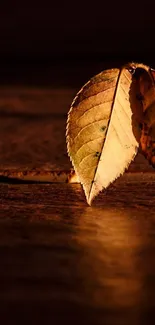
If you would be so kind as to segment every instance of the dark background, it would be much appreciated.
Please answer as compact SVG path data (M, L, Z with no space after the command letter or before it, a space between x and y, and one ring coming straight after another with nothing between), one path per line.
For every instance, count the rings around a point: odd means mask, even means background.
M62 2L58 1L43 2L35 1L6 1L0 5L0 83L17 83L38 84L43 85L50 84L58 86L74 86L78 87L93 75L109 67L119 66L125 62L132 61L142 62L150 65L154 64L155 45L154 38L155 33L154 22L154 9L153 2L128 1L104 1L100 2L96 1L66 1Z

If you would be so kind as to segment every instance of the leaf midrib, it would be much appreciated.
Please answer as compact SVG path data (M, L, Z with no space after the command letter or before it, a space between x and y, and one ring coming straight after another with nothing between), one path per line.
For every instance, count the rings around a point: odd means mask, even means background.
M113 109L115 102L116 97L118 89L118 86L122 72L123 72L124 68L123 68L121 69L120 70L118 76L118 80L117 78L115 89L112 103L111 108L111 110L108 123L106 133L105 131L105 135L103 143L101 149L101 155L102 153L106 139L109 128L110 123L113 110ZM88 200L89 200L92 189L94 183L94 179L95 179L99 163L100 159L100 158L99 156L98 161L94 174L94 175L90 188L88 196Z

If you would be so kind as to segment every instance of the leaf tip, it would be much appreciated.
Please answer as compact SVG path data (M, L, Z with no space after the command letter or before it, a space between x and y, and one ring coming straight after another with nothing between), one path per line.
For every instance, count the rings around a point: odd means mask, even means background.
M86 199L89 206L92 206L92 204L94 200L98 193L96 193L94 194L93 192L88 194L90 195L85 197L87 198Z
M92 204L93 199L91 199L90 197L85 199L87 199L87 202L90 207Z

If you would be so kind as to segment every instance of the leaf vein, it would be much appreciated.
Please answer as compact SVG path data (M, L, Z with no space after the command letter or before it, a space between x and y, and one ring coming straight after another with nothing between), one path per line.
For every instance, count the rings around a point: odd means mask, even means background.
M93 109L99 106L104 104L109 103L111 102L112 104L112 100L107 100L109 101L101 102L100 103L93 106L92 106L88 109L82 114L80 116L76 121L77 121L82 117L89 111L92 109ZM83 111L82 109L81 111Z
M92 122L83 127L78 133L75 137L74 140L75 141L77 137L81 134L81 132L91 125L101 121L107 120L105 118L104 119L100 119Z
M80 147L75 154L76 156L78 152L83 146L84 146L89 143L93 141L95 141L102 137L103 136L100 136L96 138L88 141L86 142L81 146Z
M107 91L108 90L110 90L116 87L114 86L110 86L112 87L108 87L104 89L89 96L85 96L77 105L77 106L75 104L75 107L77 107L79 104L83 103L83 101L96 96ZM79 96L80 98L80 93L78 97L77 96L77 101Z

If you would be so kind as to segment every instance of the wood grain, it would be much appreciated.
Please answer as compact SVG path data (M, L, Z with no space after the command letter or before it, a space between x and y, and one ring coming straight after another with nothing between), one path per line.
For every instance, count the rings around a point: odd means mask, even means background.
M155 181L137 183L135 179L131 184L130 177L126 182L118 181L103 194L103 192L96 200L93 207L87 206L80 184L30 184L0 185L0 259L1 263L0 272L0 306L1 320L7 324L12 323L12 318L14 324L42 324L51 321L55 324L72 323L80 325L82 319L86 325L118 324L137 325L140 316L142 325L148 324L151 316L154 320L155 294L155 287L154 283L155 265L154 248L155 250L154 212L155 200L154 196L155 186ZM140 191L140 187L145 187L145 191Z
M67 113L75 93L75 89L44 89L38 88L10 87L0 88L0 173L3 174L3 170L5 171L5 175L9 175L13 174L13 177L18 177L20 173L30 173L30 178L35 171L43 176L44 170L46 180L47 172L56 171L64 171L68 173L72 167L66 151L65 129L66 125ZM142 155L138 154L135 160L130 166L129 172L154 171Z
M51 324L99 325L108 324L143 325L150 324L150 318L154 319L155 297L155 259L154 255L155 247L154 215L155 211L155 179L154 174L143 157L139 155L131 166L130 171L120 178L96 199L93 206L89 207L86 203L84 193L80 184L53 183L55 175L64 183L71 167L69 160L66 154L65 133L66 114L70 105L73 90L48 90L48 96L46 90L19 88L0 89L0 171L1 175L0 192L0 313L2 324ZM51 181L51 184L33 184L34 177L47 182ZM17 179L25 175L25 182ZM33 182L28 182L29 176Z

